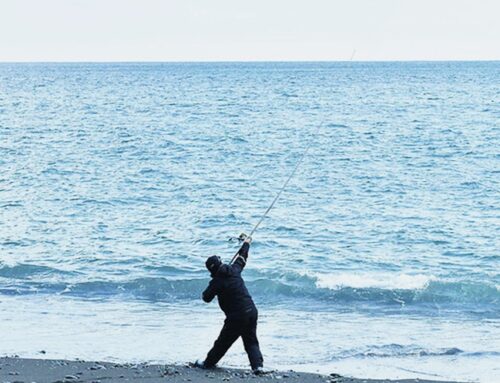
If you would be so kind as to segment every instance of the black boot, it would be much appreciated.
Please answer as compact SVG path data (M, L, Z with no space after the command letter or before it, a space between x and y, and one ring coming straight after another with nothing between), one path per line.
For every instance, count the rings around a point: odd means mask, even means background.
M197 360L192 364L192 367L204 369L213 369L216 367L213 365L208 365L204 362L199 362L201 361Z

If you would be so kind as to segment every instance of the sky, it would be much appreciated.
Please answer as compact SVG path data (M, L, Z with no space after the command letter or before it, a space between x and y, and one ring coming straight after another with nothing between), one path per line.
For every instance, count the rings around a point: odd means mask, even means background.
M500 60L500 0L216 0L0 0L0 61L282 61L351 60L357 61L400 60Z

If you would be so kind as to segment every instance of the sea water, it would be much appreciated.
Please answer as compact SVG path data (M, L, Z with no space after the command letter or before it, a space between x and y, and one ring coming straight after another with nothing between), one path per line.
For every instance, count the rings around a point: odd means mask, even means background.
M277 193L308 145L312 146L285 192L255 234L244 277L259 309L259 336L267 367L377 378L420 378L500 382L500 62L472 62L350 63L234 63L0 64L0 354L36 357L182 363L205 357L224 320L216 304L205 305L199 297L209 280L203 261L215 253L229 261L239 244L230 238L251 230ZM223 365L245 367L249 364L239 341L222 361Z

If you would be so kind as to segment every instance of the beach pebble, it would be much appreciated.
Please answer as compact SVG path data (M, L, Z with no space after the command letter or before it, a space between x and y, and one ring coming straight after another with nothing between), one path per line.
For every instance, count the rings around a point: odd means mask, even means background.
M164 370L163 374L166 375L171 375L180 374L180 372L176 369L172 367L168 367Z
M106 368L106 367L102 365L97 364L92 366L91 366L87 369L92 370L105 370Z

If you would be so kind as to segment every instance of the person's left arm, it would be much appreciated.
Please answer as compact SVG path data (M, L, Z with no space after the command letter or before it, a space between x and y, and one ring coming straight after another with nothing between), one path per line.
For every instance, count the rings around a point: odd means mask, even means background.
M219 283L218 279L214 278L210 282L207 288L203 291L202 296L203 301L207 303L211 302L218 293L219 289Z

